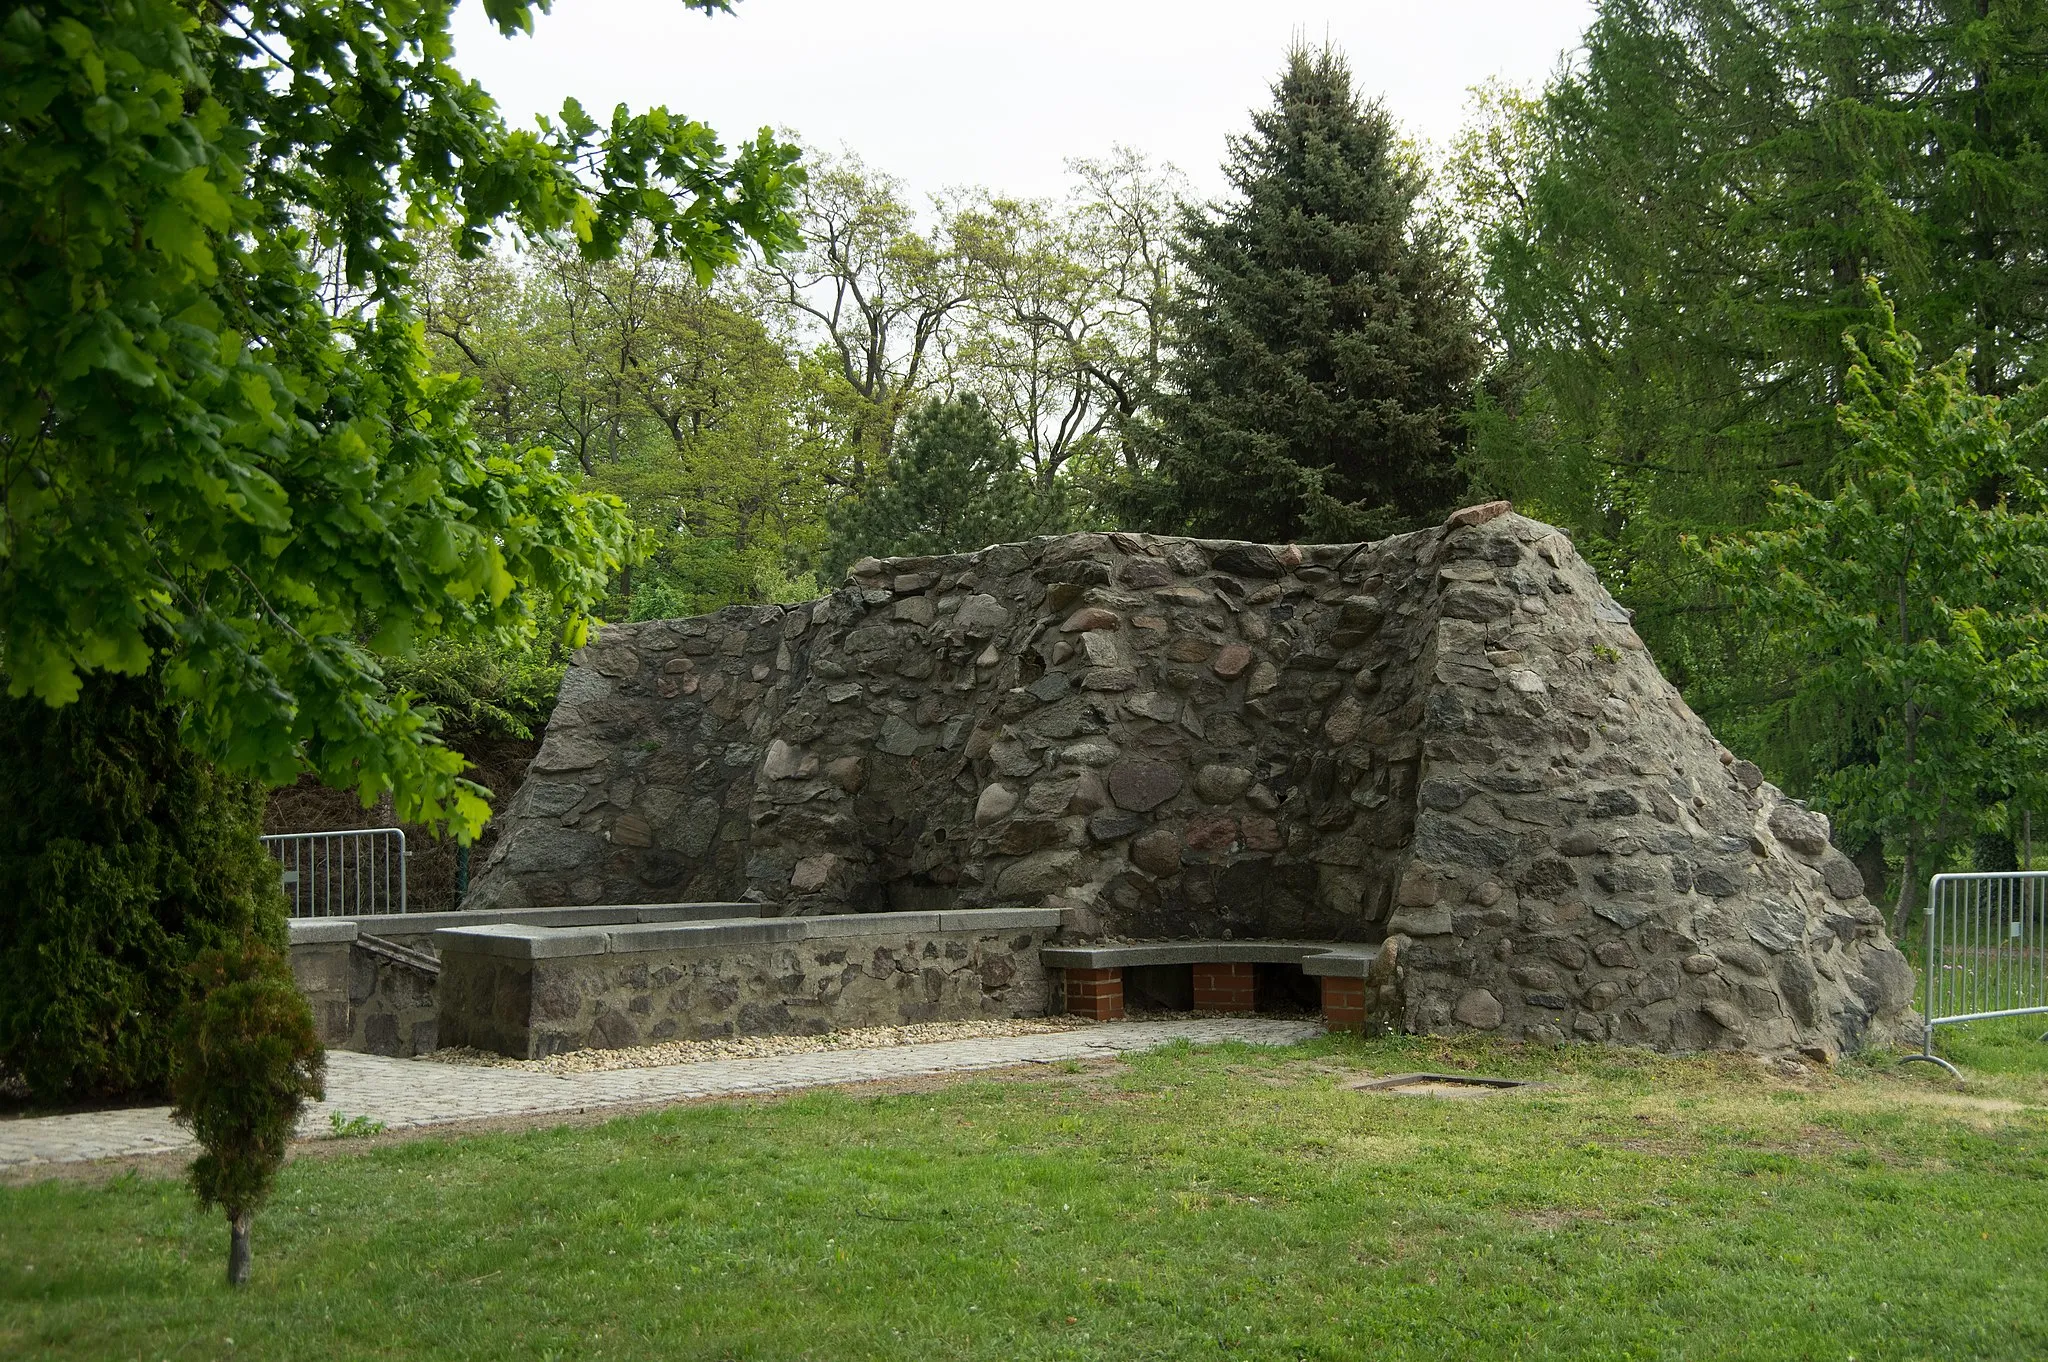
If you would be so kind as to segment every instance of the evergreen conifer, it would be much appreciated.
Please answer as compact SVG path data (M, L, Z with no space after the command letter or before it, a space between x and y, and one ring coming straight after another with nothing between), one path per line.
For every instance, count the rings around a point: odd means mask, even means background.
M57 710L34 698L0 699L0 746L10 757L0 784L0 980L0 1067L45 1101L163 1093L169 1080L172 1025L191 988L187 968L199 954L253 937L283 950L286 916L277 866L259 844L262 785L207 763L181 741L179 714L152 677L86 676L78 701Z
M1232 139L1225 171L1235 195L1226 205L1188 212L1184 220L1184 293L1177 306L1177 347L1158 406L1158 481L1127 511L1153 527L1259 540L1369 538L1416 526L1449 510L1459 490L1460 417L1480 362L1468 277L1448 230L1419 209L1426 179L1383 106L1358 99L1346 61L1332 49L1295 48L1274 91L1274 107L1254 114L1251 135Z
M251 1266L250 1219L271 1194L305 1100L324 1096L325 1059L308 1003L297 988L287 956L252 935L228 949L206 951L191 968L193 998L180 1013L173 1032L173 1117L190 1126L203 1149L189 1169L190 1183L202 1207L222 1209L230 1223L229 1285L247 1286Z
M1056 531L1064 525L1063 497L1033 480L1021 467L1018 448L974 396L933 401L910 416L890 458L888 473L833 515L833 534L827 552L828 575L835 577L859 557L961 552Z

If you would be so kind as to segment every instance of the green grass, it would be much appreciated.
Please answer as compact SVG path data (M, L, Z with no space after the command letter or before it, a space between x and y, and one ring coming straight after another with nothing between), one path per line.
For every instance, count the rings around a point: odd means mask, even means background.
M2014 1075L2048 1071L2048 1043L2043 1043L2044 1033L2048 1033L2048 1015L2032 1015L1935 1028L1935 1052L1964 1069L1967 1074Z
M557 1357L907 1359L2028 1358L2048 1353L2048 1050L1957 1035L2006 1061L1960 1090L1932 1069L1882 1066L1789 1080L1739 1058L1665 1060L1633 1052L1330 1038L1287 1050L1175 1047L1110 1067L880 1096L821 1093L775 1102L698 1106L583 1128L340 1146L287 1168L276 1201L257 1219L255 1285L238 1295L220 1284L226 1232L169 1179L0 1188L0 1357ZM1543 1079L1551 1086L1464 1101L1354 1093L1346 1077L1450 1065Z

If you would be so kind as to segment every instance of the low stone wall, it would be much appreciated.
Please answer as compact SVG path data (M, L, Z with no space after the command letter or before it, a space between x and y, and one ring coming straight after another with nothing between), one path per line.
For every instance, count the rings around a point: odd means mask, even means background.
M755 905L707 903L539 908L515 910L368 915L345 919L297 919L289 924L290 953L295 978L313 1010L319 1036L326 1047L397 1057L428 1053L438 1047L438 964L434 950L434 934L448 929L490 925L535 928L593 928L728 919L752 915Z
M350 955L359 931L355 922L346 920L296 920L289 925L289 954L295 980L311 1008L320 1042L330 1048L346 1048L351 1033L350 1000Z
M1040 951L1060 928L1060 912L1046 909L889 913L555 929L503 923L440 930L434 941L443 969L438 991L438 1040L527 1059L586 1048L617 1048L666 1040L822 1032L848 1027L1040 1015L1056 1009Z
M437 1048L437 985L440 969L434 958L369 934L360 934L351 951L349 979L350 1029L347 1042L341 1048L372 1054L406 1057L429 1053Z

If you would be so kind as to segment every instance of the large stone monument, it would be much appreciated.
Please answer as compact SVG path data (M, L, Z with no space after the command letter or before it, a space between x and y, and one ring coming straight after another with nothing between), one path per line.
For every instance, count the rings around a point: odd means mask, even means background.
M1062 941L1282 938L1381 944L1365 990L1370 1015L1403 1030L1476 1028L1533 1038L1833 1054L1890 1039L1908 1018L1913 979L1826 824L1725 750L1661 675L1621 609L1563 534L1494 504L1457 513L1445 526L1364 545L1275 546L1130 534L1075 534L950 556L865 561L825 600L606 628L569 668L555 716L468 907L745 899L766 915L1028 905L1064 909Z

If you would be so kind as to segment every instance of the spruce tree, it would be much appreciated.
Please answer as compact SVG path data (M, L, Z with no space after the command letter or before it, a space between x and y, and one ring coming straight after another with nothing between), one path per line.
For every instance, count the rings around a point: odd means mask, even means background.
M1065 522L1063 497L1036 482L1021 468L1019 450L974 396L933 401L910 416L897 442L886 475L835 512L826 565L830 577L860 557L961 552L1059 530Z
M1158 528L1260 540L1369 538L1415 526L1445 512L1457 498L1460 419L1480 359L1466 271L1448 232L1418 208L1426 180L1382 104L1358 98L1345 59L1331 48L1291 50L1271 108L1254 114L1251 135L1231 140L1225 171L1234 193L1229 202L1184 217L1184 292L1177 305L1178 344L1157 409L1159 478L1154 504L1135 513Z

